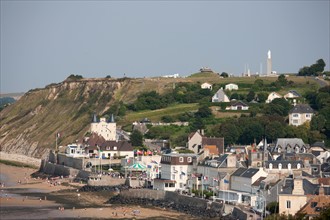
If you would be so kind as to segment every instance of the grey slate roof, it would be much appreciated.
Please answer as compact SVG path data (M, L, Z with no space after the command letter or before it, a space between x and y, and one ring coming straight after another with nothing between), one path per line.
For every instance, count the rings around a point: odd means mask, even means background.
M232 175L232 176L236 176L241 177L250 178L254 176L259 170L260 169L252 168L240 168L236 170Z
M231 106L249 106L246 104L242 101L237 101L233 103L232 102Z
M289 112L289 114L296 113L314 113L314 111L309 105L305 104L298 104L292 108Z
M289 92L293 94L293 95L297 97L301 97L301 95L295 90L290 90Z
M308 179L303 179L303 185L304 195L315 195L319 194L320 185L318 184L314 184L307 180ZM290 178L288 178L285 180L285 184L283 187L283 191L281 192L278 193L280 194L292 194L292 193L294 186L294 180ZM330 187L324 187L324 191L325 195L330 195Z

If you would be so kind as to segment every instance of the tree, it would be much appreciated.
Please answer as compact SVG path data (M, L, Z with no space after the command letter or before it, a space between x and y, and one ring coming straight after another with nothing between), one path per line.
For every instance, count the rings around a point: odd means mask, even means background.
M261 103L263 103L267 100L268 96L268 94L264 92L260 92L262 93L258 93L257 98L258 96L258 101Z
M252 102L250 101L254 100L255 96L255 92L252 90L251 89L247 95L246 99L248 102Z
M208 106L204 105L202 106L201 106L195 114L196 117L205 118L207 118L211 116L212 115L212 111L211 110Z
M279 86L286 86L288 84L288 80L286 78L284 74L281 74L278 78L276 82Z
M170 123L175 121L173 117L168 115L163 116L161 117L161 121L166 123Z
M225 72L223 72L219 75L225 78L228 78L229 76L229 74Z
M143 144L143 136L141 132L135 129L136 130L133 130L130 136L130 139L132 146L142 146Z
M318 59L315 64L313 64L310 66L305 66L299 70L298 75L303 76L307 76L316 75L314 76L321 74L323 72L326 65L323 59Z
M232 121L228 121L228 122L221 124L221 126L219 128L219 135L220 137L224 137L225 145L227 146L231 144L235 144L237 141L240 135L240 131L238 126Z

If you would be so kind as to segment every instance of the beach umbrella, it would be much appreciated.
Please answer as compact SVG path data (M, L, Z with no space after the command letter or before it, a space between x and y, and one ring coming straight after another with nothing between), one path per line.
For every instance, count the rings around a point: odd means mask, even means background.
M130 169L141 170L145 170L146 168L146 166L139 163L135 163L129 167Z

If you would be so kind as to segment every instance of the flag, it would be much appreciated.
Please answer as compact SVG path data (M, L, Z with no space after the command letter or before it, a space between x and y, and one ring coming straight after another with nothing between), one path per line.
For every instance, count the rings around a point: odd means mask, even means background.
M147 168L152 168L152 166L151 165L147 165Z
M208 177L207 176L203 176L204 181L205 180L208 180Z
M186 175L185 172L181 171L181 175Z
M127 159L127 163L131 162L129 161L131 160Z
M219 180L217 178L213 178L213 182L214 181L218 182Z
M225 179L224 178L224 183L229 184L229 181Z
M60 138L60 133L58 131L56 134L56 138Z

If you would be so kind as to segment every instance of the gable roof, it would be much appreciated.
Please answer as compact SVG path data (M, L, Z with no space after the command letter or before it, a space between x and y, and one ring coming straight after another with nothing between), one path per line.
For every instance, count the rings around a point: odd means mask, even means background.
M309 105L305 104L298 104L294 106L289 112L289 114L298 113L314 113L314 111Z
M237 101L230 105L233 106L248 106L248 105L244 103L245 102L238 100L240 101Z
M301 95L295 90L290 90L289 93L290 93L297 97L301 97Z
M300 138L278 138L275 145L276 150L280 145L283 149L284 148L288 146L293 147L297 146L301 147L305 146L306 148L306 146L302 139Z

